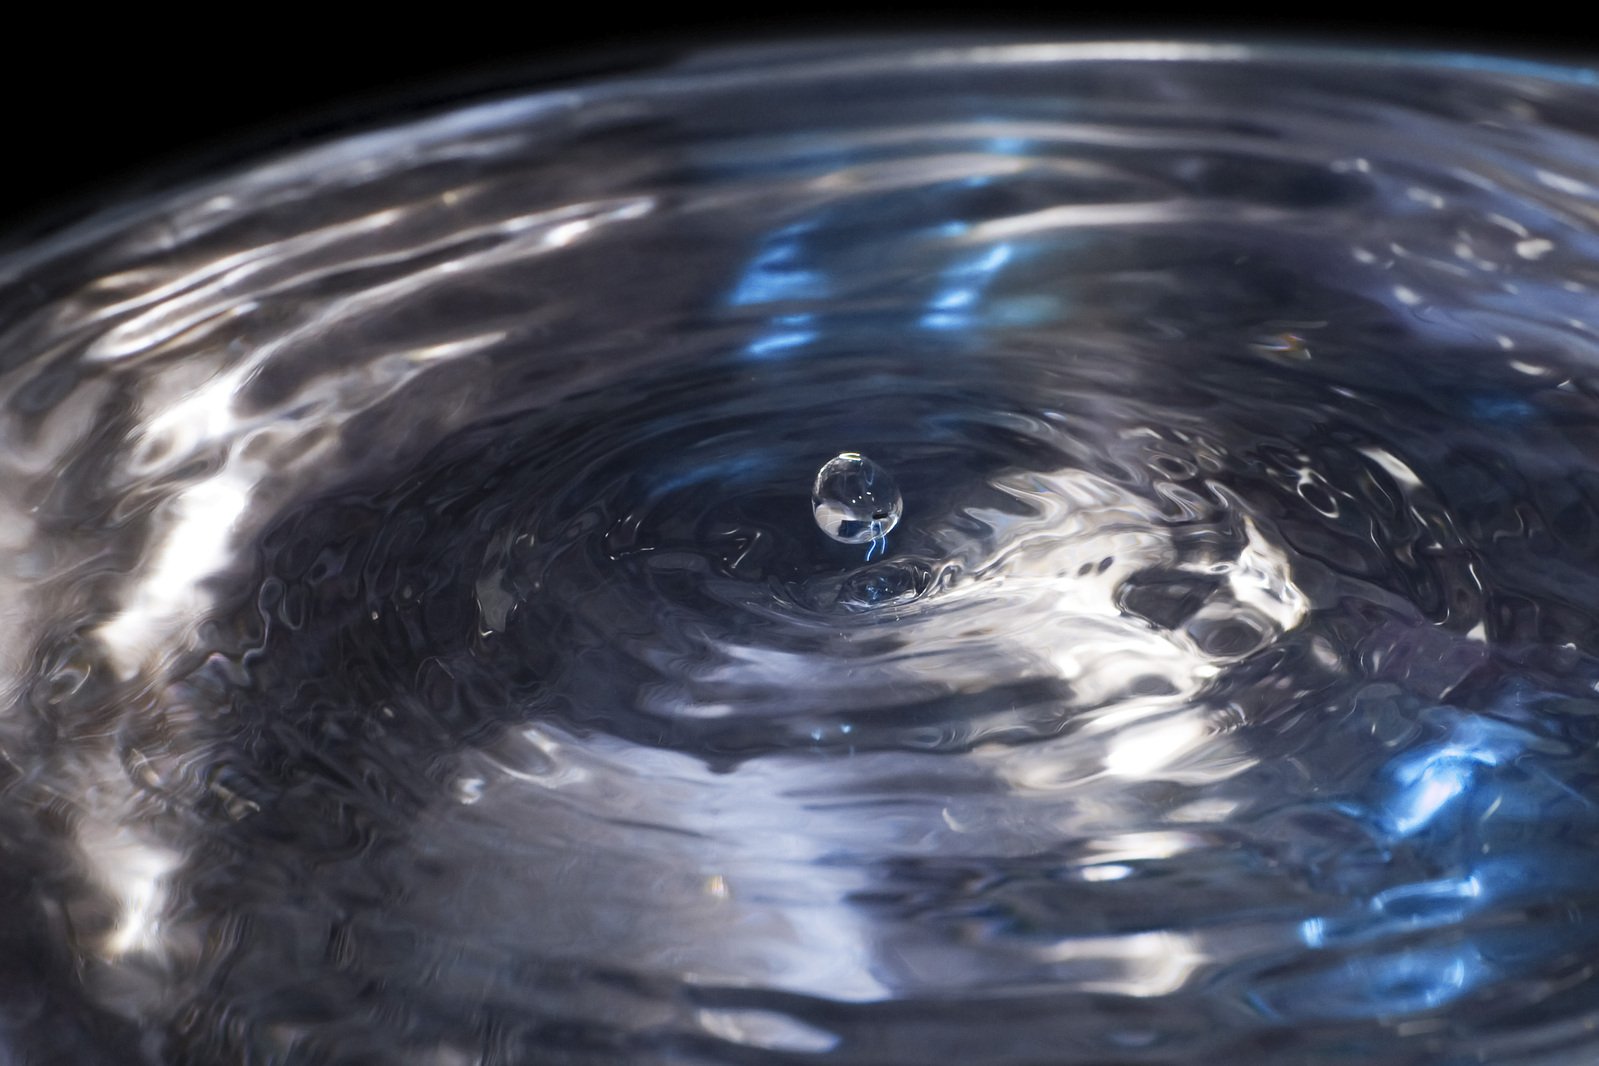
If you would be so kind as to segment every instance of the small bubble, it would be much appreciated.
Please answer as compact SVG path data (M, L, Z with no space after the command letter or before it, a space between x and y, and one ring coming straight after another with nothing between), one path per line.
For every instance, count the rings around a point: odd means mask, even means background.
M883 467L857 453L845 452L824 464L818 472L812 490L813 513L818 526L832 539L849 544L873 543L876 547L896 525L903 510L902 496L894 479Z

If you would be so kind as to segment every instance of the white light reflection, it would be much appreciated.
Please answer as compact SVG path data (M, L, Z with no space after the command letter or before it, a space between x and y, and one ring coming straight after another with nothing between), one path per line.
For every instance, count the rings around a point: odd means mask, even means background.
M117 909L116 923L101 945L105 955L115 958L131 954L159 954L164 946L160 923L167 901L166 878L181 862L179 854L157 845L111 819L97 816L86 819L78 831L78 844L92 877L115 902Z
M1090 851L1095 863L1123 863L1166 859L1203 846L1204 841L1193 833L1167 830L1150 830L1138 832L1125 832L1090 843Z
M323 335L331 323L354 321L410 299L453 276L565 247L608 224L643 217L654 208L650 197L577 204L499 220L419 246L398 247L373 256L372 261L403 262L433 247L474 247L469 252L341 297L302 303L296 325L252 349L207 344L145 374L140 406L146 413L127 471L152 482L195 464L219 467L202 479L177 484L154 514L148 560L124 588L120 611L97 631L118 673L126 679L145 665L158 648L174 646L183 627L195 624L212 601L202 583L225 566L261 479L300 476L308 485L323 474L318 464L335 442L327 431L396 392L433 365L470 355L505 339L496 330L351 360L335 375L310 378L275 407L244 416L236 406L237 397L270 361ZM164 293L168 297L106 332L85 357L112 361L152 352L200 322L236 313L275 291L303 284L330 271L352 269L356 259L325 254L332 245L400 221L387 210L283 243L241 252L227 265L207 264L199 281L180 278L155 286L130 304L147 303ZM499 238L486 248L476 248L472 236Z
M1203 748L1212 735L1200 716L1179 714L1153 723L1123 729L1110 736L1104 759L1105 770L1114 776L1143 779L1151 777L1170 767L1184 756Z
M175 630L196 620L211 601L199 582L222 568L229 560L234 523L247 507L257 478L247 468L223 473L184 490L166 506L167 524L150 561L125 593L122 609L97 631L122 678L131 677L161 647L167 646Z
M1358 449L1361 453L1374 461L1406 491L1413 491L1422 488L1422 480L1410 467L1387 450L1377 446L1369 446Z
M982 575L982 580L945 590L938 610L899 619L909 647L942 646L944 627L961 634L968 625L960 610L968 596L974 609L1001 600L1034 623L988 636L993 650L973 653L973 686L994 675L996 656L1019 660L1018 672L1040 669L1070 684L1081 725L1067 737L1035 741L1021 748L981 749L976 756L991 759L1012 787L1028 793L1079 789L1098 775L1117 780L1164 779L1199 784L1218 781L1247 769L1253 758L1226 741L1225 732L1192 702L1231 659L1221 652L1207 653L1180 628L1169 631L1123 613L1117 592L1133 573L1178 565L1153 504L1086 472L1067 470L996 485L1016 498L1030 518L990 509L970 509L966 516L996 530L995 539L1006 547L996 559L962 559L965 570ZM1271 638L1299 626L1308 615L1309 601L1293 581L1286 553L1246 516L1244 542L1233 559L1206 564L1207 572L1225 576L1224 589L1204 608L1208 618L1248 617Z
M969 231L972 241L983 243L1040 235L1060 229L1143 226L1182 221L1203 221L1214 216L1216 208L1204 201L1173 200L1123 204L1081 204L1051 207L1028 213L985 221L972 226ZM1246 206L1237 208L1235 212L1241 222L1262 223L1282 221L1292 217L1286 212L1276 208Z
M1083 976L1070 981L1076 990L1142 997L1167 995L1180 990L1211 957L1202 948L1196 937L1176 931L1159 930L1141 933L1064 939L1036 953L1043 961L1067 968L1069 975L1082 970Z
M414 290L440 277L489 264L565 248L602 225L644 217L654 209L653 197L635 197L575 204L493 220L441 236L361 254L362 239L406 219L410 209L388 209L267 244L258 245L146 285L129 299L97 311L100 318L127 315L88 345L83 358L90 362L115 362L157 354L178 338L198 339L199 335L283 293L305 289L318 280L366 266L395 265L497 239L485 249L457 254L438 265L414 271L389 284L373 287L368 293L380 296L397 288Z
M712 1034L730 1042L766 1050L819 1054L832 1050L841 1042L838 1036L777 1012L752 1009L715 1009L703 1008L696 1012L696 1019L702 1027Z
M864 818L852 804L820 802L838 768L803 758L754 759L729 772L714 771L685 753L638 747L618 738L594 735L575 742L553 726L507 735L494 750L468 754L459 772L487 782L475 804L441 803L416 828L440 863L463 881L476 911L462 916L445 909L403 919L448 927L466 943L492 930L493 949L557 954L581 951L585 957L624 967L641 958L664 959L687 983L714 986L758 985L840 1001L865 1002L888 998L892 991L879 977L871 922L853 900L870 885L870 873L839 857L879 851L894 827L882 818ZM763 1047L820 1046L830 1034L735 1010L700 1019L728 1039ZM650 781L648 806L618 780ZM442 900L420 893L398 906L436 908ZM528 898L546 901L539 921L524 918ZM499 869L483 869L481 854L502 855ZM927 819L941 825L936 808L928 808ZM577 895L562 886L589 886Z
M1290 578L1290 563L1285 550L1267 540L1254 521L1245 517L1246 542L1236 561L1227 571L1228 586L1236 601L1265 615L1284 633L1297 627L1306 619L1309 607L1306 597Z

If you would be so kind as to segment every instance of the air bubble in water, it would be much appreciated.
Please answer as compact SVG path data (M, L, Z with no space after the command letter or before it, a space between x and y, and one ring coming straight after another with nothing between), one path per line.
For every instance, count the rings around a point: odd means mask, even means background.
M832 539L849 544L880 543L898 522L903 508L901 493L894 478L881 466L858 453L844 452L824 464L818 472L812 490L813 513L818 526Z

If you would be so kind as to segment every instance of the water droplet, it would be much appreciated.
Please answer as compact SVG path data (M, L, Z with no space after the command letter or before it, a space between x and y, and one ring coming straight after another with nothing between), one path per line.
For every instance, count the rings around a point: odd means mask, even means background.
M857 453L846 451L824 464L818 472L812 490L813 513L818 526L832 539L849 544L880 542L897 524L903 509L903 501L896 481L882 466Z

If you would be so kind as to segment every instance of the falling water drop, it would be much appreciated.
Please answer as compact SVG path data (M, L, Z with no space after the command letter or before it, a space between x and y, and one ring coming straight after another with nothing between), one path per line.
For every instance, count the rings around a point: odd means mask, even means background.
M832 539L849 544L871 543L867 558L884 546L884 538L897 524L903 509L903 500L896 481L883 467L858 453L844 452L824 464L818 472L812 490L813 513L818 526Z

